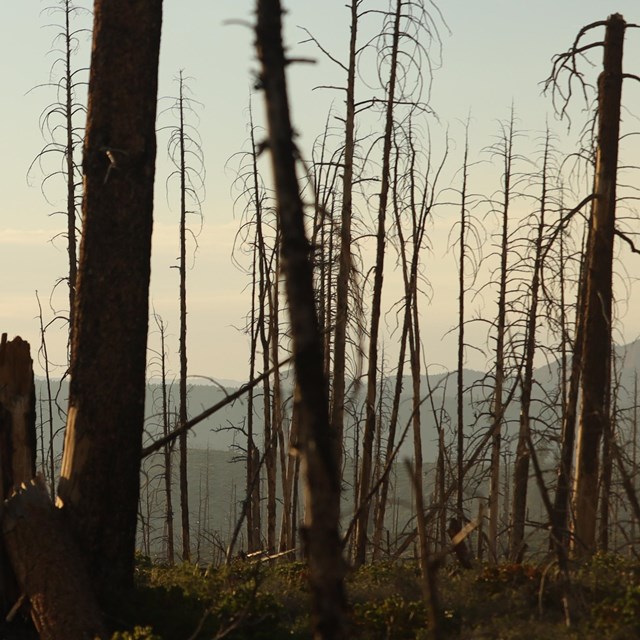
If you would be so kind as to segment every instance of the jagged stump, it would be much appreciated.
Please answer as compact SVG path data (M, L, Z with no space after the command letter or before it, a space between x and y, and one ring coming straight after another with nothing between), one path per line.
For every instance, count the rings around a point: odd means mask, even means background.
M0 473L2 496L1 526L4 545L0 558L2 618L15 610L26 598L29 602L31 617L42 640L92 639L105 636L101 614L96 604L90 581L62 514L51 502L44 483L35 479L36 442L35 419L35 392L29 344L18 337L8 343L6 334L2 334L0 345Z

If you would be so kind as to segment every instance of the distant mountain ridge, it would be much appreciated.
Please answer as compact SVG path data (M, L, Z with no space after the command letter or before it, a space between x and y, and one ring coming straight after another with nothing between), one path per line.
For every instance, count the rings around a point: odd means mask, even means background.
M426 461L434 462L436 455L435 444L437 440L436 419L443 421L445 429L452 430L457 410L456 385L456 371L439 373L422 377L421 394L426 399L430 388L433 392L432 401L424 401L421 406L421 419ZM189 447L193 449L229 451L236 445L243 447L247 439L243 432L247 416L247 396L245 395L214 414L192 429L189 438ZM189 416L193 417L224 399L229 392L245 384L238 381L219 379L219 383L227 382L231 385L223 389L211 383L203 384L190 382L188 392ZM640 372L640 339L627 345L616 346L621 384L620 398L625 402L629 402L633 389L635 372ZM161 434L161 385L151 379L147 384L145 403L146 427L145 445ZM54 432L58 433L55 450L61 450L63 420L68 394L68 382L55 380L52 384L53 393L59 397L60 409L54 412ZM468 391L464 406L466 429L479 429L487 422L482 420L482 394L477 391L473 402ZM547 392L558 388L558 362L539 367L535 373L538 386L536 396L539 400L542 395L541 388ZM410 377L403 380L403 390L398 427L401 431L410 419L412 412L411 387ZM39 424L47 422L46 381L36 376L36 398ZM254 415L256 434L262 431L262 389L258 386L255 390ZM465 390L469 390L486 376L482 371L464 369ZM517 421L519 397L517 393L505 417L507 423ZM385 412L389 411L395 378L391 376L384 381L386 388ZM175 382L169 386L170 409L175 416L178 399L178 388ZM401 455L411 455L411 437L401 449ZM48 447L47 425L45 429L45 442ZM291 392L283 385L285 397ZM352 426L347 427L347 437ZM360 397L365 391L361 386Z

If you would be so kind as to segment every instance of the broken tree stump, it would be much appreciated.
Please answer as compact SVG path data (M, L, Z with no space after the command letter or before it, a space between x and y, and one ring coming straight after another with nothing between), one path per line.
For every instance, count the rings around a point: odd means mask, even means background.
M13 486L31 480L35 474L36 446L35 411L35 392L32 361L29 344L19 337L7 342L7 334L2 334L0 345L0 476L2 480L2 499L7 498Z
M102 616L94 597L92 586L75 544L66 526L61 511L53 505L43 482L32 480L27 483L23 483L5 503L2 524L2 530L5 546L22 592L30 602L32 620L42 640L90 640L107 637L102 620Z
M29 601L31 617L42 640L94 639L106 637L101 615L84 565L61 512L51 501L43 481L34 480L36 455L35 390L29 344L18 337L9 342L3 333L0 342L0 485L1 525L4 547L0 553L0 575L2 591L0 595L1 617L12 618L25 599Z
M473 568L473 563L470 550L464 539L454 545L453 549L461 566L466 569L470 569ZM460 522L457 518L451 518L449 522L447 532L451 540L455 542L457 536L463 529L463 528Z
M14 485L31 480L35 473L36 447L35 414L35 393L32 362L29 344L19 337L7 342L7 333L3 333L0 342L0 515L2 502L10 495ZM0 615L4 616L14 604L20 594L17 587L14 575L4 550L0 548Z

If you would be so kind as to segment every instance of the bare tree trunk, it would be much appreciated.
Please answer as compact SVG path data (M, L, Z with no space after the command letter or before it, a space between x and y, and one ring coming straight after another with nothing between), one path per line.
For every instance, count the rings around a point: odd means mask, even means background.
M636 489L637 460L638 424L638 403L639 399L638 376L637 368L634 372L634 388L633 395L634 401L632 413L632 468L630 476L630 482L634 490ZM637 519L635 514L632 514L630 529L631 544L630 549L630 553L634 555L636 544L636 535Z
M259 532L256 528L255 516L260 506L255 504L257 493L254 489L254 477L256 470L254 463L257 451L254 441L254 387L249 390L247 397L247 422L246 481L246 498L250 503L247 512L247 548L250 553L259 549ZM255 371L257 352L258 327L256 325L256 298L257 276L256 270L259 257L257 253L257 244L254 243L252 269L251 315L249 328L250 336L249 384L253 384L255 379Z
M349 59L347 71L345 134L343 179L340 236L340 247L339 270L336 288L336 312L334 346L333 381L333 392L331 412L331 422L336 432L336 440L338 451L338 465L342 468L342 458L344 419L345 387L346 342L349 307L349 283L351 271L351 236L353 176L355 115L355 82L358 16L357 10L361 0L351 0L350 8L351 16Z
M277 275L279 271L279 259L276 254L275 276L270 293L270 312L269 316L270 326L270 337L271 365L274 370L272 383L271 406L271 415L269 437L270 446L265 450L265 464L267 487L267 548L270 554L276 550L276 529L277 525L276 508L277 494L276 490L277 478L277 461L278 437L282 429L282 401L280 373L278 368L279 354L279 279Z
M163 454L164 458L164 470L163 470L165 494L165 515L167 555L167 561L171 566L175 563L174 517L173 509L172 472L172 463L173 443L167 443L164 448ZM161 348L160 359L161 357L161 380L162 398L163 436L168 436L171 430L170 417L169 402L167 390L165 335L166 328L162 320L156 315L156 321L160 330Z
M507 130L503 132L502 147L499 153L503 162L503 203L500 211L502 227L501 233L498 308L496 324L495 381L491 415L491 471L490 482L488 539L489 553L489 561L495 563L497 559L498 543L499 509L501 454L502 425L506 408L504 399L505 367L506 300L507 284L507 265L509 230L509 215L510 211L514 131L514 115L512 110Z
M181 427L188 421L187 404L187 312L186 289L186 216L187 212L186 199L186 172L183 85L182 72L180 72L179 87L179 150L180 208L179 302L180 306L180 325L179 348L180 371L179 382L179 419ZM188 492L188 468L187 433L183 432L179 438L179 473L182 549L182 561L187 562L191 561L190 522Z
M162 13L162 0L95 0L94 25L84 160L83 230L78 277L68 417L58 496L77 540L81 546L98 593L105 599L120 596L132 585L143 426L154 175L156 148L155 127L158 59Z
M616 194L622 75L623 42L626 23L620 14L613 14L607 21L604 48L604 68L599 78L598 134L594 192L596 196L592 206L591 227L587 258L584 339L582 366L582 401L577 448L577 462L575 486L575 511L574 550L578 556L595 552L599 470L599 449L601 437L610 418L612 270L616 201Z
M73 115L76 110L74 107L73 92L75 85L71 60L73 45L73 36L70 26L70 19L71 5L70 0L65 0L65 25L64 30L65 52L65 108L64 112L66 140L65 147L65 177L67 185L67 248L69 269L68 274L69 300L69 345L72 345L75 310L75 302L77 271L76 209L76 187L74 153L75 148ZM54 481L52 477L52 485Z
M396 4L390 58L390 73L387 91L386 112L381 181L377 222L376 245L376 252L369 338L365 430L364 428L358 505L363 507L357 523L355 540L356 546L354 559L356 566L365 563L367 543L367 532L369 517L369 506L363 503L369 492L371 476L372 451L376 420L375 414L378 366L378 343L383 281L386 235L386 218L389 189L393 118L396 86L397 68L403 0L396 0Z
M406 356L406 348L408 336L410 317L410 308L405 306L403 326L400 341L400 351L396 373L395 387L391 414L389 423L384 460L386 466L393 455L403 386L404 367ZM376 561L380 556L387 504L390 481L390 474L388 473L383 476L380 489L376 503L373 545L373 557Z
M257 161L257 154L252 106L250 102L249 109L250 123L252 191L256 217L256 240L253 244L252 277L252 303L250 325L250 384L254 380L256 367L258 340L261 330L260 322L264 322L264 311L261 305L263 301L261 292L264 285L264 254L265 249L262 234L262 199ZM261 544L260 537L261 532L259 490L259 483L253 481L258 469L257 463L260 457L254 439L254 387L249 392L247 403L247 455L246 476L247 498L250 502L247 512L247 543L249 553L258 550Z
M612 508L611 491L613 479L613 463L612 444L616 439L616 433L617 397L619 397L619 377L616 378L615 387L611 389L612 404L609 419L604 425L602 449L602 470L599 484L600 496L600 514L598 526L598 551L609 552L610 542L611 514Z
M465 281L467 230L467 183L468 177L469 125L468 121L465 131L465 141L461 191L458 280L459 285L458 298L458 342L457 365L457 446L456 454L457 472L457 482L456 503L457 517L462 522L464 518L464 406L464 359L465 299L466 286Z
M297 466L298 432L299 412L297 396L297 388L294 392L294 400L288 437L288 451L286 457L286 473L283 473L283 509L279 548L281 552L291 549L295 547L295 532L297 525L295 514L296 508L296 489L295 484L297 480L296 470Z
M412 465L407 462L407 468L412 480L415 497L419 545L419 560L421 571L421 582L424 603L427 614L427 629L428 637L434 640L439 640L442 636L439 623L439 611L436 587L435 572L430 563L429 554L427 543L425 511L422 489L422 481L418 479L419 471L413 469Z
M556 489L551 526L551 545L562 545L567 551L569 540L569 501L575 444L575 433L581 375L582 359L582 351L584 342L583 301L586 295L585 288L586 283L585 268L586 247L583 242L583 256L581 261L578 294L576 304L575 331L569 385L564 401L560 458L557 472Z
M279 0L257 0L257 47L262 70L261 79L266 95L267 120L281 235L281 265L285 280L289 309L296 378L300 393L300 450L306 489L306 522L303 531L307 551L314 608L313 635L319 639L338 639L346 637L344 622L346 603L344 588L345 567L339 534L340 484L333 440L329 420L327 382L323 374L323 347L315 305L309 243L305 235L303 210L295 169L295 158L284 71L286 64L281 36L281 9Z
M511 517L511 530L510 551L511 559L515 560L522 557L523 550L530 462L529 446L531 427L531 405L534 377L534 359L537 346L536 333L537 329L539 296L543 265L543 240L545 228L545 217L548 194L547 182L548 176L550 134L547 130L543 155L542 176L537 232L534 248L533 276L531 286L530 299L525 336L524 368L521 378L521 398L519 432L514 466L513 487L513 503Z
M50 496L53 502L55 499L55 464L54 441L53 412L53 397L51 387L50 364L46 340L46 329L43 323L42 307L40 301L37 290L36 297L38 304L39 312L41 343L41 350L45 372L45 378L47 393L47 402L49 447L47 460L48 464L46 466L43 459L43 471L46 477L48 467ZM44 453L44 443L43 445L43 455Z

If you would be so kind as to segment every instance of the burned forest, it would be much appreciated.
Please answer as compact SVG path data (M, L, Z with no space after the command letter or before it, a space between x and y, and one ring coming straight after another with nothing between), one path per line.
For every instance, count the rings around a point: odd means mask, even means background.
M522 35L521 47L503 48L527 25L511 23L512 13L493 16L509 33L480 33L503 79L498 87L474 60L458 61L457 26L472 29L475 13L423 0L356 0L302 8L291 0L258 0L233 10L164 0L51 0L30 30L51 49L22 101L38 106L37 146L21 170L46 220L27 232L37 238L39 291L20 292L29 305L12 310L12 280L6 283L7 326L0 326L1 636L7 638L146 640L284 638L345 639L640 638L640 484L639 480L640 260L640 26L626 5L563 13L548 30L549 43ZM13 236L15 212L4 217L0 243L24 247L10 259L28 282L29 241ZM542 76L509 66L523 52L541 62ZM215 19L226 40L194 37ZM536 107L517 97L522 85L536 90ZM42 245L58 253L49 263Z

